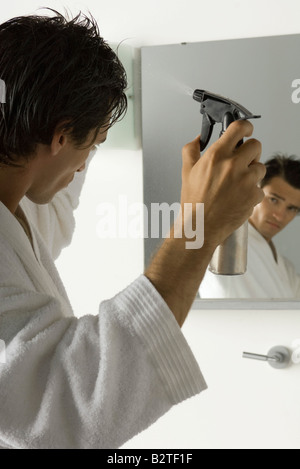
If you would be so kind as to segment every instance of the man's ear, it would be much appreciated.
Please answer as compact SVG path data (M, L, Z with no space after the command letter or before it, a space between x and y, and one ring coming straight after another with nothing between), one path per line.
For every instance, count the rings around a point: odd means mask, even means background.
M53 135L52 141L50 146L52 155L54 156L58 155L60 151L64 148L67 143L69 139L69 137L62 125L60 125L56 127L56 128Z

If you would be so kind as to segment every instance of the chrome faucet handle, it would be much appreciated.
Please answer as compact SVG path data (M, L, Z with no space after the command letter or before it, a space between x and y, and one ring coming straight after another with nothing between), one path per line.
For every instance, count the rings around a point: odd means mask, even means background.
M274 368L279 369L287 368L290 364L291 354L289 350L285 347L281 346L276 346L269 350L268 355L263 355L246 352L243 353L243 358L251 359L268 362L270 366Z

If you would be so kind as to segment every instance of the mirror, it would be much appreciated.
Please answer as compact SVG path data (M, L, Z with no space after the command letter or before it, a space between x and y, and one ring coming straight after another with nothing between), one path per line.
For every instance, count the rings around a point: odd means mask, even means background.
M265 162L277 152L297 155L300 159L300 140L298 127L300 106L300 73L297 65L300 46L300 35L288 35L269 37L193 43L186 43L164 46L143 47L141 53L142 81L142 119L144 174L144 203L148 209L147 233L145 230L145 264L147 264L168 230L160 225L159 232L151 233L151 208L164 203L169 207L180 202L181 176L181 147L201 133L202 117L199 104L192 97L194 89L203 89L229 98L242 105L254 114L263 116L253 121L254 129L253 137L261 141L263 145L261 162ZM300 217L296 217L285 229L274 238L274 243L278 251L293 263L298 273L300 273L300 251L298 247L298 238ZM266 299L250 298L246 300L227 300L226 307L248 308L249 304L253 307L274 308L274 302ZM193 308L199 308L200 302L206 307L218 309L224 303L224 299L211 301L197 298ZM276 308L299 308L299 300L288 298L276 302ZM219 138L220 125L216 123L209 145Z

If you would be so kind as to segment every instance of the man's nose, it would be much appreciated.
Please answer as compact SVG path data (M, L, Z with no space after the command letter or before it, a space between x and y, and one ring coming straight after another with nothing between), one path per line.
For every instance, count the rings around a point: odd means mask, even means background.
M82 172L85 168L85 164L81 166L77 171L78 172Z
M286 211L285 207L276 207L276 209L274 209L273 214L274 218L279 221L283 221L285 219L286 215Z

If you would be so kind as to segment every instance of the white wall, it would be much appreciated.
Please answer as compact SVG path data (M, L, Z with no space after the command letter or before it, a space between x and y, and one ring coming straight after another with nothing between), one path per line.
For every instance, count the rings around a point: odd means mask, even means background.
M166 44L187 41L197 41L249 37L299 33L299 16L300 6L298 0L233 0L209 0L211 1L189 0L174 3L170 0L129 0L125 2L120 0L92 0L78 1L72 0L58 1L12 0L1 8L1 16L3 20L22 14L34 13L41 6L47 6L61 10L63 7L67 7L73 13L90 10L98 21L104 38L114 41L119 41L129 37L134 38L142 45Z
M165 44L173 43L300 33L300 0L212 0L208 1L192 0L177 2L170 0L117 0L55 1L11 0L6 6L1 5L0 18L1 22L13 16L35 13L42 3L61 11L64 5L74 14L81 10L85 12L90 11L98 21L103 36L112 43L129 38L138 46ZM118 194L127 195L129 202L141 202L143 197L142 164L142 151L106 151L104 145L91 164L77 217L78 228L72 246L65 250L57 264L67 289L76 314L96 313L100 300L111 297L143 271L143 241L130 239L100 240L96 234L97 217L96 212L97 205L104 201L118 201ZM207 391L205 397L184 404L164 418L154 427L131 443L131 447L169 447L189 447L189 440L193 447L216 447L223 444L234 447L236 434L242 434L230 425L230 416L234 415L234 421L240 425L244 422L236 416L237 409L234 404L237 395L229 391L222 361L222 348L226 347L226 340L232 343L233 337L244 336L244 340L234 353L239 355L244 344L255 345L247 336L248 322L252 317L250 312L231 312L229 324L226 320L226 312L219 312L209 318L203 311L198 317L194 311L184 328L200 363L204 362L204 374L212 380L212 395ZM218 418L210 412L200 415L208 399L216 399L217 408L221 410L218 400L218 393L224 378L225 398L220 396L221 402L231 407L232 413L228 412L219 419L228 418L228 425L222 425L226 438L222 440L219 429L216 433ZM202 357L214 339L214 349L221 347L219 356L214 355L212 360L206 357L202 362ZM286 337L272 336L264 346L262 342L257 347L275 346L274 340L291 340L293 335L290 331ZM261 446L274 444L273 435L266 430ZM278 387L281 376L268 370L272 383ZM257 313L253 334L261 324ZM203 345L197 350L197 329ZM175 430L176 426L186 430L182 436ZM239 438L237 445L246 446L245 439ZM268 349L248 350L264 354ZM256 428L253 418L248 429ZM272 323L272 317L270 322L264 320L265 327ZM213 400L208 405L209 410L213 409ZM293 420L291 433L297 424ZM246 392L246 384L240 392ZM250 418L250 413L246 412L245 417ZM245 409L248 400L245 395ZM286 409L286 414L290 415L291 411ZM224 371L219 376L220 367ZM202 440L197 439L198 432ZM254 439L252 444L258 446Z

